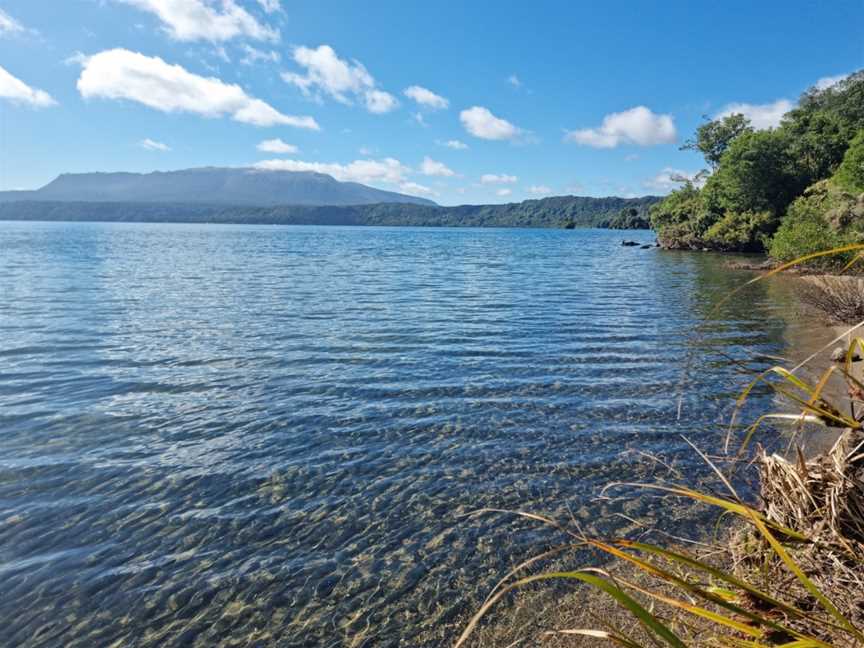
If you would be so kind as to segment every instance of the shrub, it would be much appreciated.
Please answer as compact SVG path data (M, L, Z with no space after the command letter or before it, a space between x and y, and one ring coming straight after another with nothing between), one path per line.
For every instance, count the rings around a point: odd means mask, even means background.
M859 193L864 192L864 130L861 130L858 134L852 141L837 171L832 180L837 186L846 191L854 193Z
M862 241L861 231L864 224L864 209L859 216L859 202L855 196L838 190L829 182L823 181L812 186L792 204L769 246L770 256L779 261L788 261L816 251L835 248L847 243L853 243ZM851 254L841 254L809 262L808 266L821 269L843 268L851 259Z
M705 236L705 243L712 249L723 251L759 252L765 249L765 241L776 228L778 220L768 211L761 212L728 212L717 222L708 229Z

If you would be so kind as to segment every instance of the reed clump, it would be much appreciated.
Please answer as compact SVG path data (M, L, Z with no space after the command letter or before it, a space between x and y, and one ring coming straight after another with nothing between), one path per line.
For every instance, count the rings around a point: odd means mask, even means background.
M832 322L843 324L850 324L864 320L864 279L858 277L836 276L814 276L804 278L799 289L799 296L803 302L817 309Z

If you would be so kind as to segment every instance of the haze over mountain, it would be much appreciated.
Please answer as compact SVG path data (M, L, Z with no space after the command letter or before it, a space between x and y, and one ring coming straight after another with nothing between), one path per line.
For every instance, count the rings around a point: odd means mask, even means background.
M240 206L270 206L281 205L338 206L386 203L406 203L424 205L436 205L433 201L414 196L376 189L359 183L338 181L329 175L311 172L276 171L251 168L228 168L206 167L200 168L142 174L125 172L62 174L45 186L34 191L12 191L0 192L0 201L40 201L222 204Z

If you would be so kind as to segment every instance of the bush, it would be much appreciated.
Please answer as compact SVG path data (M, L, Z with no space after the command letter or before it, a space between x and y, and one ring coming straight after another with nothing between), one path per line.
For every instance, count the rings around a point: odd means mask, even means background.
M852 141L837 171L832 180L837 186L846 191L856 193L864 192L864 130L861 130L858 134Z
M837 190L831 183L823 181L807 189L804 195L794 202L772 240L769 247L770 256L779 261L788 261L817 251L834 248L863 240L861 232L864 225L864 215L859 202L853 195ZM809 262L810 267L826 270L840 268L851 260L852 254L841 254Z
M652 206L650 210L650 220L652 228L656 231L660 244L664 247L676 249L697 249L703 247L702 235L717 218L705 212L699 190L693 184L688 182L681 188L672 192L662 201Z
M728 212L706 232L705 241L709 248L722 251L760 252L765 249L765 242L772 232L776 229L778 220L768 211L760 212Z

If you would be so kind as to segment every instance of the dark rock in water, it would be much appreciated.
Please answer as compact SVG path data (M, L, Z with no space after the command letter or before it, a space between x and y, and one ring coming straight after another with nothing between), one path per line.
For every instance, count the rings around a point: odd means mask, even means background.
M576 228L576 226L575 222L569 221L571 222L566 223L564 227L566 229L571 230Z
M645 244L647 245L641 245L640 249L648 249L653 248L651 247L653 246Z
M630 247L637 246L641 245L638 242L634 241L630 241L624 240L626 241L622 241L621 245L623 246Z

